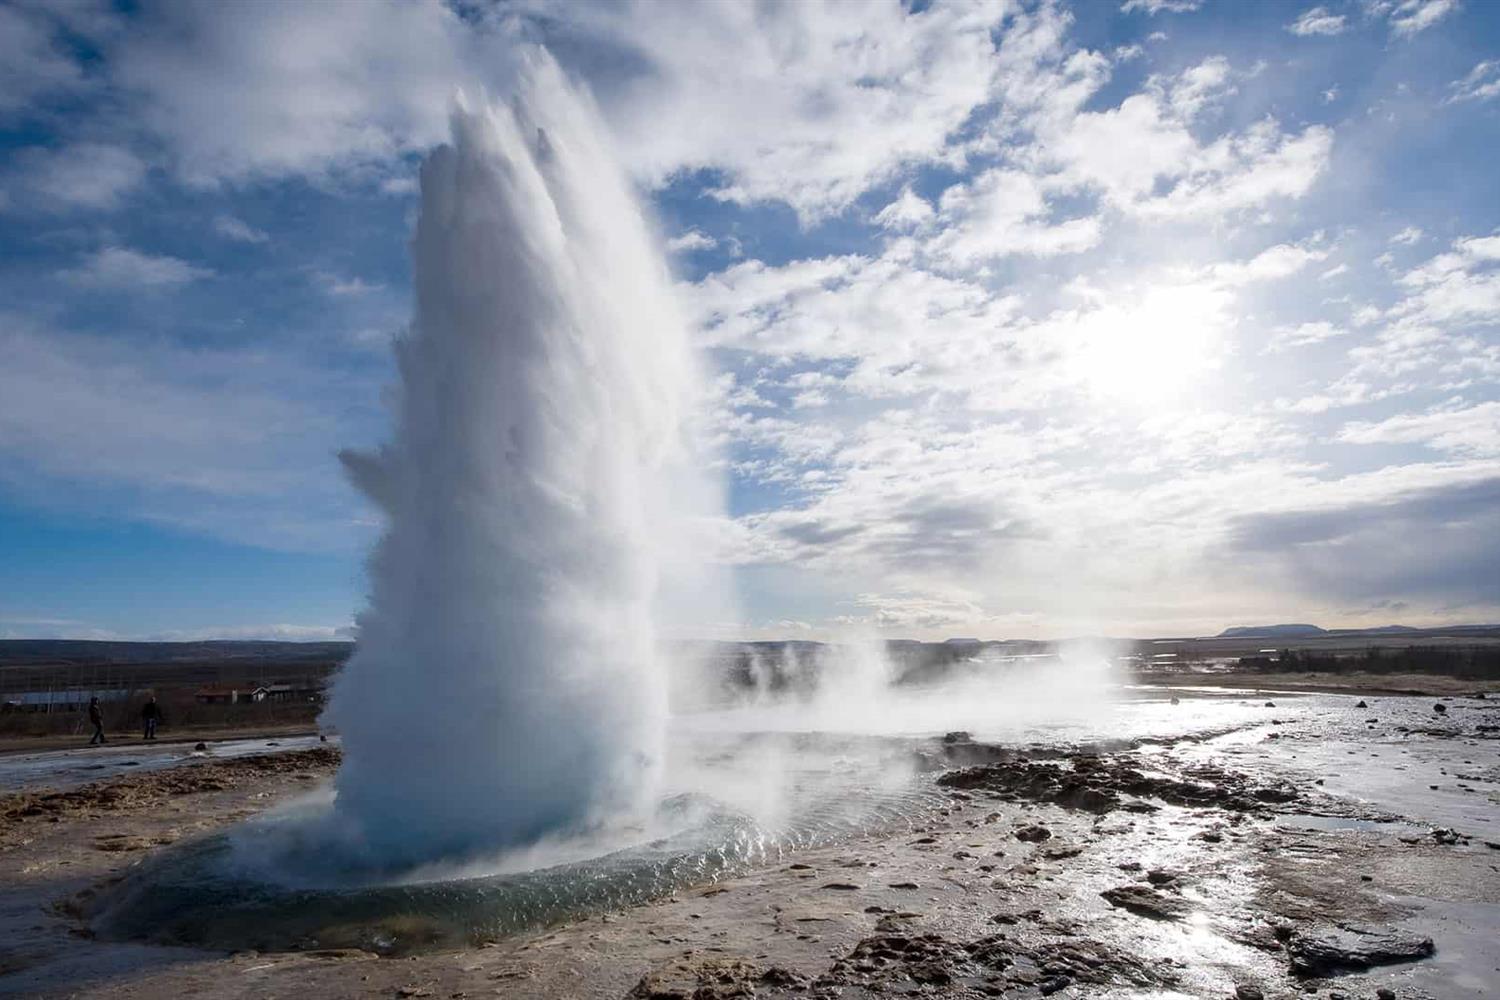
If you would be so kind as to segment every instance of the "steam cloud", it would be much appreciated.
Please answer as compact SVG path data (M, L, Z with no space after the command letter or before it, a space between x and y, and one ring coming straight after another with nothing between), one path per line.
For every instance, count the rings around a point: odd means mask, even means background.
M372 860L391 865L525 844L543 837L585 831L601 818L643 811L654 801L666 712L665 676L653 628L659 568L671 560L662 539L680 545L688 451L681 432L702 383L662 258L626 180L603 143L593 107L543 54L531 55L508 107L462 101L452 117L452 142L432 153L421 171L421 213L414 240L416 310L410 333L398 346L400 378L394 439L376 455L345 455L352 477L386 514L389 529L370 560L372 589L356 652L336 684L328 714L345 746L334 809Z

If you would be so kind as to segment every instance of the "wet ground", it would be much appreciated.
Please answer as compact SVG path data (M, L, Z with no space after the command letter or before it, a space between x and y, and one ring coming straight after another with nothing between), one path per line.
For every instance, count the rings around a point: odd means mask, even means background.
M277 753L310 748L321 744L319 735L287 736L220 739L203 742L204 750L195 749L198 741L149 742L137 739L117 738L102 746L81 746L41 751L0 754L0 792L12 792L38 788L70 788L124 774L197 764L209 761Z
M1120 706L1121 718L1054 729L907 737L927 807L899 823L780 854L640 906L599 910L553 926L458 948L377 955L310 939L294 952L233 954L91 940L90 908L102 882L131 870L97 844L111 817L67 817L30 841L1 851L0 941L0 991L28 995L679 997L1069 996L1130 997L1376 996L1381 989L1403 998L1479 997L1500 990L1500 845L1500 701L1236 692L1203 699L1163 690ZM287 776L266 774L240 785L176 800L206 829L289 795ZM170 817L132 815L139 837ZM414 930L394 911L382 918L395 937Z

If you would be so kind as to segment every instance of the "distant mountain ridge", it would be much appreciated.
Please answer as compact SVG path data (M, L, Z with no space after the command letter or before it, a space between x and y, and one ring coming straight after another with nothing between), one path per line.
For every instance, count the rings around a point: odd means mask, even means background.
M1325 635L1329 634L1327 630L1315 625L1303 623L1252 626L1242 626L1226 628L1218 634L1218 638L1248 638L1255 637L1302 638Z
M1322 636L1361 634L1392 634L1415 633L1425 630L1414 627L1396 624L1369 628L1329 629L1307 623L1288 623L1284 624L1230 627L1218 634L1218 638L1306 638ZM1488 626L1454 626L1456 630Z

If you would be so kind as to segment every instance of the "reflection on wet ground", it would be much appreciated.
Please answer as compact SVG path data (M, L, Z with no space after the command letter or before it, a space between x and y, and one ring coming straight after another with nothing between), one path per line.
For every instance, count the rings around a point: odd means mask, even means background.
M320 745L320 737L316 735L221 740L206 744L206 750L196 750L192 742L148 743L141 741L122 741L99 747L86 747L0 755L0 790L13 791L44 788L67 789L129 773L192 765L209 760L233 759L309 748Z

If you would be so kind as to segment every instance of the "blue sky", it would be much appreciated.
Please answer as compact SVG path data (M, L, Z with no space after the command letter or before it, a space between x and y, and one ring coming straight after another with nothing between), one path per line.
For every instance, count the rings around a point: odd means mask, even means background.
M374 513L343 479L334 454L386 436L391 343L410 317L408 249L420 157L442 139L454 92L505 94L517 46L542 43L594 93L617 150L656 220L716 384L705 426L722 447L729 496L719 553L738 585L740 616L703 632L812 637L855 626L911 637L1193 633L1287 617L1343 625L1500 621L1500 4L1453 0L1298 3L1161 0L1079 4L976 2L848 3L107 3L12 0L0 16L0 635L322 637L346 633L364 593L362 558L380 530Z

